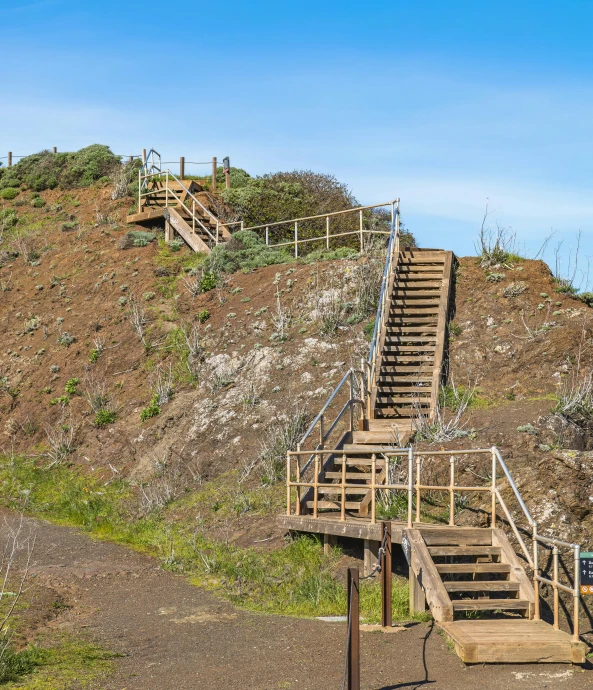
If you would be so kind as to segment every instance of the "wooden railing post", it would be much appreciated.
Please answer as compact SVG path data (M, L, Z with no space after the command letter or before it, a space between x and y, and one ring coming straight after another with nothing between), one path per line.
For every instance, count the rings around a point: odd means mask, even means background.
M269 227L266 227L265 230L265 242L268 247L269 244Z
M215 192L217 188L217 158L213 156L212 163L212 191Z
M318 517L318 498L319 476L320 470L319 455L315 453L314 468L315 475L314 478L314 510L313 517L316 518Z
M360 632L359 627L360 623L359 600L359 573L358 568L348 568L348 585L347 589L348 595L348 621L347 628L350 634L350 638L347 645L348 649L347 668L347 690L360 690Z
M363 234L363 212L361 209L359 212L359 222L360 244L360 251L362 254L364 245Z
M391 525L391 521L385 521L381 523L382 527L382 539L384 540L385 546L381 559L382 599L382 627L387 628L392 628L392 554Z
M146 149L142 149L142 163L145 164L146 164L147 160L147 151Z
M558 586L559 562L559 551L557 546L553 546L553 594L554 616L554 622L553 626L555 630L559 630L559 591Z
M350 407L349 411L350 425L350 432L352 433L354 430L354 411L353 407L354 403L353 404L354 396L354 371L351 370L349 384L350 382Z
M496 528L496 485L497 463L496 450L494 446L492 449L492 472L491 499L491 525L492 529Z
M345 521L346 501L346 475L347 467L346 456L344 453L342 456L342 462L341 485L341 521Z
M449 525L454 527L455 523L455 517L454 513L455 507L454 495L455 481L455 456L451 456L450 461L450 487L449 491L450 495L450 506Z
M408 527L412 528L413 524L413 502L414 460L414 452L412 446L408 450L408 517Z
M328 249L329 251L330 245L330 219L329 215L327 216L326 217L326 249Z
M302 495L300 483L302 481L301 462L301 456L296 454L296 476L297 480L296 493L296 514L297 516L301 515L302 511L301 502L301 495ZM299 446L297 446L297 451L301 450Z
M295 222L294 231L295 252L295 258L298 258L298 222Z
M7 167L12 167L13 161L13 153L10 151L8 152Z
M421 456L416 457L416 522L420 523L421 521L420 502L421 498L420 481L421 469Z
M534 580L533 584L534 588L534 620L540 620L540 597L539 593L540 585L538 578L539 574L538 541L537 540L537 529L535 523L532 525L533 553L533 572Z
M287 516L291 516L291 457L289 452L287 452L287 472L286 476L287 496Z
M377 454L373 453L371 459L371 524L376 524L376 455Z
M184 157L180 157L180 174L179 176L181 181L183 181L185 176L185 159Z
M57 147L53 146L55 147L52 147L52 153L55 154L57 153Z

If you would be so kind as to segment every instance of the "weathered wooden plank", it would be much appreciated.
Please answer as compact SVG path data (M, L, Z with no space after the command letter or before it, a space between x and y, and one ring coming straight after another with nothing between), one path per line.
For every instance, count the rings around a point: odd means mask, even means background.
M492 529L492 541L493 545L501 549L501 557L502 561L508 563L511 569L511 578L520 584L520 597L530 602L529 613L529 618L533 618L535 606L535 593L532 583L527 575L521 562L515 552L504 532L500 529Z
M435 620L440 621L453 621L453 609L451 601L443 585L441 578L436 569L422 535L418 529L407 529L404 533L409 545L410 565L418 581L419 585L423 588L425 596Z
M510 573L512 567L507 563L455 563L453 564L437 564L436 567L439 573L444 574L473 573Z

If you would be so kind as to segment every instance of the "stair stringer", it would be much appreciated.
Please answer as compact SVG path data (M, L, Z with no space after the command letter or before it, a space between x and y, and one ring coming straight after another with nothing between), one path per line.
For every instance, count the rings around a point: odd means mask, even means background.
M419 584L423 588L427 602L434 619L438 622L448 622L453 621L454 616L452 603L420 531L416 529L405 529L402 537L408 542L402 544L407 557L410 566Z
M380 334L378 334L377 356L375 365L373 381L371 381L370 419L375 419L375 412L377 393L377 381L381 371L386 336L394 291L394 285L401 260L402 252L400 251L396 255L388 282L388 297L385 306L385 315L384 324Z
M529 602L528 618L533 620L535 608L535 594L533 586L521 562L503 530L497 528L492 530L492 545L497 546L501 548L501 561L511 566L511 578L518 582L520 587L519 598Z
M164 215L165 219L193 250L197 252L210 253L210 248L198 235L193 232L191 227L187 222L174 207L170 206L166 208Z
M447 322L450 306L450 299L452 282L453 254L451 251L445 251L445 259L444 263L442 284L439 303L439 308L437 326L437 335L433 368L432 392L430 410L430 418L434 419L438 405L440 384L443 376L443 367L446 337L447 337Z

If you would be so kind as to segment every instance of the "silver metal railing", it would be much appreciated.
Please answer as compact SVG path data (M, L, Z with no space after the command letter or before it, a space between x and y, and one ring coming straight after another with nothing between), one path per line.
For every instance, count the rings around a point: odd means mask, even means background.
M559 630L560 592L569 593L573 599L572 634L576 642L579 638L580 572L580 545L541 534L498 448L428 451L417 451L412 448L375 448L344 451L338 448L326 448L324 444L327 435L322 430L319 443L312 453L301 448L287 453L287 515L302 515L302 499L312 494L313 518L319 517L319 496L333 495L332 502L339 508L341 521L347 520L346 494L354 493L370 495L369 514L371 525L377 522L377 492L407 492L407 527L423 523L423 496L443 492L449 495L449 526L455 527L456 496L474 492L491 495L490 527L497 528L499 506L531 571L534 589L534 616L537 621L541 618L541 583L550 586L553 591L553 626ZM457 480L464 457L475 464L476 460L470 456L490 456L483 467L484 475L491 462L491 478L481 485L460 485ZM347 482L346 473L347 457L352 460L362 453L367 456L371 453L371 479L369 484ZM399 459L404 463L407 457L407 482L389 483L388 462ZM341 460L341 482L321 481L323 469L331 458ZM566 572L566 581L562 583L560 573L560 553L563 549L570 552L573 565L572 577ZM354 370L349 370L303 438L310 436L317 424L322 424L323 416L332 400ZM552 576L545 578L540 567L540 550L543 546L551 550ZM510 491L518 506L519 518L515 517L502 494L504 490ZM444 459L448 459L449 469L441 468L440 475L433 470ZM434 462L429 475L430 483L423 482L423 473L429 472L428 461ZM524 539L524 534L531 535L532 544L530 550ZM350 405L348 400L339 414L343 415ZM384 468L379 482L375 471ZM429 505L434 505L434 498L429 495ZM445 473L447 482L438 481ZM521 517L528 525L520 526ZM314 472L307 472L313 462ZM292 506L294 496L295 500L294 513ZM463 477L469 476L464 470Z

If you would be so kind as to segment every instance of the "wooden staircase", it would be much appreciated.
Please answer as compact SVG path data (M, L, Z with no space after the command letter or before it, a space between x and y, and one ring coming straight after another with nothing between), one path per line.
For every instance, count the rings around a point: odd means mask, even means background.
M411 429L411 422L414 417L433 414L438 400L439 385L441 380L453 259L452 252L426 249L406 248L397 255L394 262L384 325L379 336L378 355L371 401L372 414L375 419L398 419Z
M413 583L411 598L418 600L418 588L421 588L433 616L453 644L462 660L468 663L511 661L532 662L565 662L584 663L586 650L584 643L540 620L534 620L535 604L535 592L522 564L502 529L419 526L405 531L403 545L408 555Z
M208 209L208 199L201 186L193 180L182 181L165 175L154 175L146 184L146 190L139 196L139 212L127 216L127 223L142 223L164 218L166 238L169 241L173 239L175 233L179 234L194 251L209 253L216 244L229 240L231 235L227 227L221 223Z

